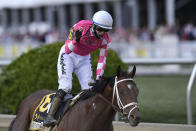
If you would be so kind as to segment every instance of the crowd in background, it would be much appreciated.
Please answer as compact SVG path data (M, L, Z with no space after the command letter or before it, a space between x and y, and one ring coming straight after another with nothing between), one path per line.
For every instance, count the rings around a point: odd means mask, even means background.
M161 42L165 40L172 40L176 42L181 41L192 41L196 40L196 26L190 23L180 27L176 26L172 27L162 26L158 26L155 30L151 31L146 28L144 28L137 30L128 29L122 28L114 29L110 32L109 32L112 42L114 42L119 43L117 42L133 43L138 41L147 42ZM67 36L69 31L68 29L63 31L57 30L52 30L45 26L42 30L40 26L39 25L37 31L35 27L32 28L27 31L23 28L14 30L12 29L5 31L3 31L1 27L0 30L0 43L21 42L25 43L26 42L30 43L31 42L39 42L44 44L45 43L47 44L59 41L63 41L65 40Z
M151 31L146 28L142 28L142 29L136 31L134 30L127 30L123 28L115 30L111 33L112 40L116 42L125 42L132 43L135 41L139 41L137 40L148 42L156 41L160 41L165 37L169 37L174 39L174 38L179 41L192 41L196 40L196 26L193 26L195 25L189 23L181 27L176 26L172 27L162 26L158 26L155 30Z

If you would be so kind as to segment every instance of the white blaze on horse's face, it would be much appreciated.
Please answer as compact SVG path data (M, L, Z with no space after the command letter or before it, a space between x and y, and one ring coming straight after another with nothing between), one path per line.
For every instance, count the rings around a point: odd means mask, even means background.
M132 90L132 86L129 84L126 86L131 90Z
M96 103L95 105L94 101L92 105L94 110L96 109Z

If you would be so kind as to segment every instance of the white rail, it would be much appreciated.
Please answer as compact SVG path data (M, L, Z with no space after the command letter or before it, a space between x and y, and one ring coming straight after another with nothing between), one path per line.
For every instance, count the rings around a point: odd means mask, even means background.
M1 127L5 128L9 127L9 126L11 122L16 116L14 115L12 115L0 114L0 127L3 128Z
M0 67L3 67L11 63L11 60L0 60Z
M192 93L192 87L195 79L196 73L196 64L195 64L189 80L189 82L187 86L187 120L188 124L191 124L192 126L193 122L192 109L192 98L191 93L192 95L191 91Z

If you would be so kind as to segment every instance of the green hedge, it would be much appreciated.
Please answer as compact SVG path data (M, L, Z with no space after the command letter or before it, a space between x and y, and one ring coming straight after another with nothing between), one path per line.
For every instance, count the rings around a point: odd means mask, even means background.
M11 64L4 68L0 77L0 113L15 114L22 100L33 92L39 90L44 89L57 90L58 86L57 79L57 60L59 53L59 51L64 42L59 42L31 50L31 51L22 55L17 59L12 62ZM122 62L115 52L111 50L109 50L107 62L107 65L104 76L109 76L114 74L117 66L120 65L125 71L128 67L124 64ZM95 72L97 64L99 50L91 54L92 59L92 63L94 75L95 78ZM77 92L81 89L77 79L75 75L74 75L72 92Z

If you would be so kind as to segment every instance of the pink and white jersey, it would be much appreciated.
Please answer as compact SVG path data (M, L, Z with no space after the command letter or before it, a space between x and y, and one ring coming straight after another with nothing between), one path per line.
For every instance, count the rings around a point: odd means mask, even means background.
M100 48L100 51L98 63L96 73L96 79L98 79L103 75L105 67L106 67L106 61L108 50L107 51L108 46L110 43L111 42L107 32L104 35L102 39L98 39L93 33L91 28L93 23L91 21L87 20L81 20L70 29L69 37L68 38L65 42L65 50L67 54L73 52L76 54L83 56L89 55L92 52L99 48ZM75 33L79 28L82 32L82 37L81 37L79 42L76 42L75 39Z

